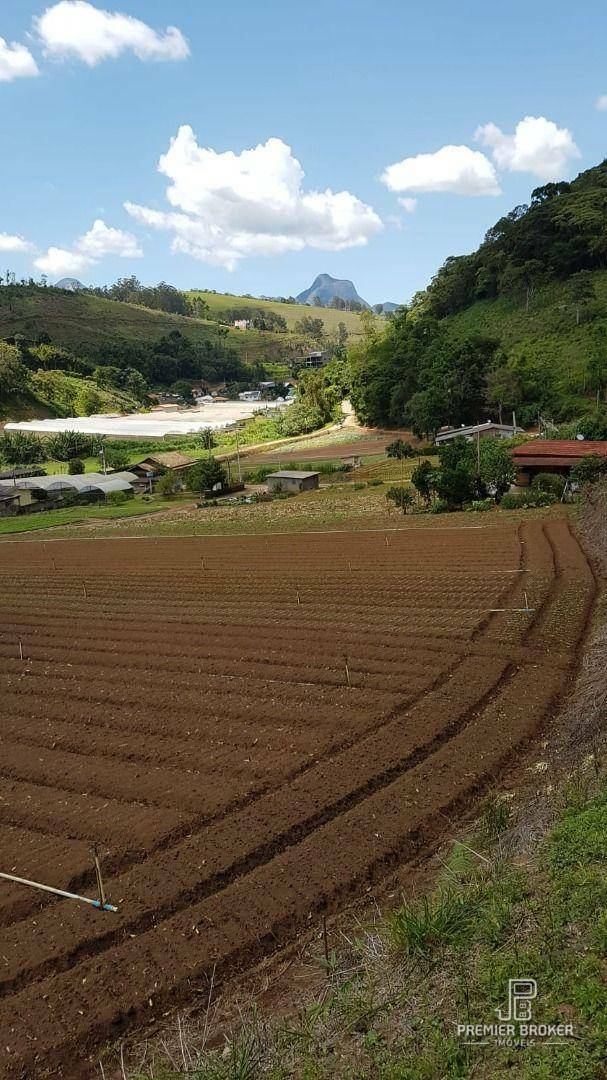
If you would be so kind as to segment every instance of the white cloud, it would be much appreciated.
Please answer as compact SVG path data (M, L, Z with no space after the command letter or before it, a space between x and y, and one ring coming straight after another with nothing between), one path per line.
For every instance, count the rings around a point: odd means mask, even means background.
M68 249L52 246L45 253L37 258L34 262L35 267L45 274L52 276L61 277L65 275L76 275L82 273L92 264L92 260L88 257Z
M127 201L125 208L137 220L154 228L173 232L172 250L233 270L241 259L251 256L273 256L310 247L331 252L365 244L382 226L381 220L372 208L347 191L307 191L303 189L304 171L288 145L278 138L270 138L265 143L237 154L231 151L221 153L200 146L191 127L184 125L171 141L168 151L159 159L158 168L171 181L166 193L173 210L165 213Z
M19 78L37 76L39 72L35 59L26 47L16 42L8 43L4 38L0 37L0 82L9 82Z
M47 55L56 58L77 57L92 67L107 58L115 58L127 51L131 51L141 60L180 60L189 56L189 46L181 31L172 25L160 34L140 20L121 13L102 10L83 0L61 0L45 10L41 16L34 20L34 25Z
M399 204L404 208L407 213L414 213L417 207L418 203L417 198L407 197L402 197L398 199Z
M607 94L599 96L595 103L595 108L600 111L607 111Z
M143 253L134 235L106 225L103 220L96 219L90 230L76 241L75 246L79 252L97 261L107 255L116 255L122 257L141 257Z
M8 234L0 231L0 252L27 252L33 250L33 245L27 241L21 236Z
M530 172L545 181L561 179L568 172L570 161L581 156L570 131L565 128L558 128L554 122L542 117L526 117L517 123L514 135L508 135L491 122L478 128L474 137L483 144L491 148L494 160L499 168L517 172Z
M464 196L497 195L501 193L495 168L485 155L464 145L446 145L434 153L427 153L409 157L387 167L381 177L381 181L391 190L397 192L421 192L441 193L446 192Z
M127 258L140 257L143 253L134 235L109 226L97 218L88 232L77 238L71 248L51 247L34 261L34 266L42 272L51 276L77 275L94 265L107 255L113 255Z

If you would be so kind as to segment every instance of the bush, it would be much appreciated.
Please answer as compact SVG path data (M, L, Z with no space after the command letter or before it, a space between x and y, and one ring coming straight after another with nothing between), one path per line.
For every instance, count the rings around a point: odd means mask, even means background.
M386 497L388 501L392 502L406 514L407 510L413 506L414 498L410 488L406 487L391 486L386 493Z
M555 500L550 494L540 491L527 490L520 493L506 493L502 498L499 505L503 509L507 510L524 509L544 507L552 504Z
M576 464L571 470L570 477L573 482L581 486L587 483L594 483L603 475L607 472L607 459L597 454L589 454L576 463Z
M558 474L546 472L537 474L533 479L531 487L534 492L542 492L553 496L555 500L560 500L563 494L565 483L564 478Z
M246 481L253 484L262 483L266 480L267 476L276 471L276 466L271 465L269 466L263 466L250 470L246 475Z
M106 498L106 502L110 505L116 506L126 504L129 495L123 491L112 491L107 493Z
M495 504L493 498L484 498L486 499L474 500L467 509L467 512L486 512L492 510Z
M79 475L84 473L84 464L82 459L76 457L70 459L68 463L68 475Z
M167 471L160 476L157 485L158 492L164 496L170 498L175 494L176 488L176 479L174 475L171 471Z
M439 514L449 512L451 508L449 504L446 500L442 499L436 499L428 508L428 512L434 514Z

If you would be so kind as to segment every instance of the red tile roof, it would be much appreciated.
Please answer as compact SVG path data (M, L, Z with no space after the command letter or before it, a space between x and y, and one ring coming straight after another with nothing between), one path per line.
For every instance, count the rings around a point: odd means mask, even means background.
M511 451L514 461L518 465L537 465L564 466L574 463L584 457L593 454L607 457L607 441L573 440L542 440L539 439L517 446Z

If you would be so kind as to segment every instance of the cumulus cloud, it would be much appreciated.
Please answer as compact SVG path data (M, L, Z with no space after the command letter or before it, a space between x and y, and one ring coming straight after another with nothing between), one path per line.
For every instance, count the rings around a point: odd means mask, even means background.
M595 108L600 111L607 111L607 94L599 96L595 103Z
M418 201L416 198L408 197L402 197L398 199L399 203L404 209L407 213L414 213L417 207Z
M90 230L76 241L75 246L79 252L96 261L107 255L114 255L122 257L141 257L143 253L134 235L116 228L106 225L102 219L96 219Z
M142 256L143 253L134 235L107 225L100 219L96 219L89 231L78 238L71 248L51 247L34 261L35 268L50 276L76 275L82 273L108 255L130 258Z
M558 128L554 122L542 117L527 116L517 124L513 135L506 135L495 123L488 123L478 128L475 137L482 144L491 148L493 158L499 168L516 172L530 172L543 181L558 180L568 173L570 161L581 156L570 131L565 128Z
M387 167L381 177L381 181L391 190L396 192L441 193L451 193L464 196L497 195L501 194L498 180L494 166L485 155L464 145L446 145L434 153L426 153L406 158Z
M20 235L11 235L0 231L0 252L28 252L33 250L33 245L27 241Z
M310 247L331 252L365 244L383 225L374 210L348 191L306 191L303 186L304 171L288 145L278 138L272 138L252 149L221 153L200 146L191 126L181 126L157 167L170 181L166 194L172 210L164 212L127 201L125 208L136 220L153 228L167 230L173 234L172 250L233 270L243 258L250 256L273 256Z
M107 58L115 58L127 51L131 51L141 60L180 60L189 56L189 46L181 31L172 25L163 32L159 33L139 19L121 13L102 10L83 0L61 0L48 8L34 22L35 29L47 55L59 59L75 57L93 67Z
M51 246L45 253L37 258L34 262L35 267L45 274L58 277L66 275L76 275L82 273L92 264L92 260L86 256L72 250Z
M39 75L39 69L33 56L25 46L16 42L8 43L4 38L0 37L0 82L9 82L19 78Z

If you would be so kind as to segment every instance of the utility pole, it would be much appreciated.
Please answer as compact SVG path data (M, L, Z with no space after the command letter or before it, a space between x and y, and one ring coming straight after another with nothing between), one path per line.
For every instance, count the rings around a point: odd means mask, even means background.
M239 441L238 430L236 430L236 440L237 460L238 482L242 484L242 477L239 446Z

